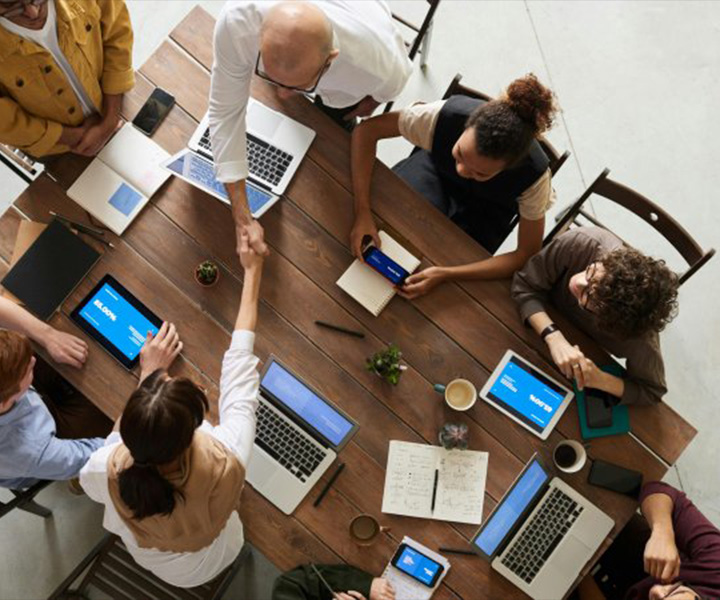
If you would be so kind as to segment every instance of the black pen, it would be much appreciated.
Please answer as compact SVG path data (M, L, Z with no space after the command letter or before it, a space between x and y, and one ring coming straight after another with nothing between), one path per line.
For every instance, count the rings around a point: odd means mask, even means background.
M431 513L434 512L435 505L436 501L436 497L438 481L438 477L439 473L438 469L435 469L433 489L432 496L431 509Z
M337 478L345 467L345 463L340 463L336 470L330 478L313 504L313 507L317 507L323 499Z
M320 326L340 332L345 333L352 336L360 338L364 338L365 336L363 332L356 331L352 330L336 325L325 322L316 319L315 324Z
M57 213L53 211L49 211L49 214L69 226L76 228L78 231L92 235L93 234L100 236L104 236L105 231L100 228L75 222L64 216Z
M474 552L469 550L449 548L444 547L440 547L438 551L441 552L466 555L471 555L475 556L477 554Z

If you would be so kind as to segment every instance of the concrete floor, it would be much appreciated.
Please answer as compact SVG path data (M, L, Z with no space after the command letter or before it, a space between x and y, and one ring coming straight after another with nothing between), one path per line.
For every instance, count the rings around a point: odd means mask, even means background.
M560 208L573 200L607 165L613 177L652 198L691 231L703 247L720 246L720 216L713 203L720 181L714 153L720 133L716 104L720 94L720 3L681 1L657 2L492 2L445 0L438 9L427 71L417 70L396 105L400 107L415 99L438 99L456 72L462 72L466 84L496 95L513 79L531 71L555 91L563 111L549 138L560 149L571 149L572 156L554 180ZM720 526L720 413L713 398L720 385L720 314L715 308L715 294L720 293L720 258L715 258L682 289L680 314L662 335L669 387L667 402L700 430L698 436L666 479L684 489L712 521ZM71 497L60 483L43 492L39 499L56 513L50 522L19 512L4 517L0 526L0 548L5 549L0 566L0 599L45 597L101 537L101 510L88 499ZM135 30L134 65L140 66L196 2L182 1L128 0ZM594 202L595 212L628 240L647 251L668 258L672 267L682 265L645 227L606 206ZM265 599L273 571L256 552L252 570L263 590L236 592L227 597ZM390 165L409 153L410 147L400 140L382 143L380 157ZM417 0L389 2L395 11L418 22L427 3ZM10 190L7 173L0 171L0 207L13 201L20 187ZM223 7L220 1L199 2L214 16Z

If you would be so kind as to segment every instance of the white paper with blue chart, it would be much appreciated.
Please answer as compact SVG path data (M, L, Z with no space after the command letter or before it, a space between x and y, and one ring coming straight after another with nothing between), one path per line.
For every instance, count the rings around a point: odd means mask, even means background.
M154 142L135 129L130 123L126 123L114 136L67 192L68 196L115 233L120 236L142 209L149 199L170 175L158 165L170 155Z
M395 600L429 600L435 591L439 587L450 568L450 562L445 558L406 535L400 543L404 544L444 566L444 570L432 588L417 581L396 567L392 565L392 560L388 564L382 576L390 582L395 592ZM411 555L407 557L401 556L400 560L403 567L410 572L414 572L418 577L418 572L423 570L422 557L417 557L419 561ZM419 576L424 577L421 572Z
M397 441L390 441L389 451L383 497L382 512L386 513L479 525L482 519L489 453L467 450L447 450L438 446ZM433 508L433 491L436 487L434 509ZM437 470L437 486L434 478Z

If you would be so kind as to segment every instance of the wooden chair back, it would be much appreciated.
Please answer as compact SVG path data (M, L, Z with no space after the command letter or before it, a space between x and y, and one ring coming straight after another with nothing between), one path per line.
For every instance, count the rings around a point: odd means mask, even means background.
M612 180L608 177L610 170L606 168L585 191L564 213L544 241L545 246L556 237L570 228L577 220L578 216L582 216L594 225L609 229L597 219L582 209L584 204L594 193L625 208L646 222L669 242L688 264L688 268L680 277L680 286L686 281L716 253L714 249L704 250L687 231L675 219L659 206L644 196L624 185Z
M444 100L454 95L464 95L473 98L489 101L493 100L493 98L484 93L461 84L462 75L457 73L446 90L442 98ZM541 136L538 141L549 161L549 168L553 177L570 156L570 152L566 151L561 155L546 138Z
M6 515L14 509L18 509L46 518L52 516L52 512L48 509L36 503L34 499L37 494L43 489L52 483L51 481L40 481L25 490L10 490L15 497L8 502L0 502L0 518Z

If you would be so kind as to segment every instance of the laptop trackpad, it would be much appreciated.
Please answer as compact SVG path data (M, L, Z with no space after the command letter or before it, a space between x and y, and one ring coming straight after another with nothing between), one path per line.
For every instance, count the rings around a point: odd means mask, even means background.
M282 116L266 108L261 104L257 102L251 102L248 106L247 120L250 128L253 132L268 140L272 140L283 121Z
M575 575L579 572L591 556L591 550L578 539L569 534L552 555L550 559L554 568L564 573Z

